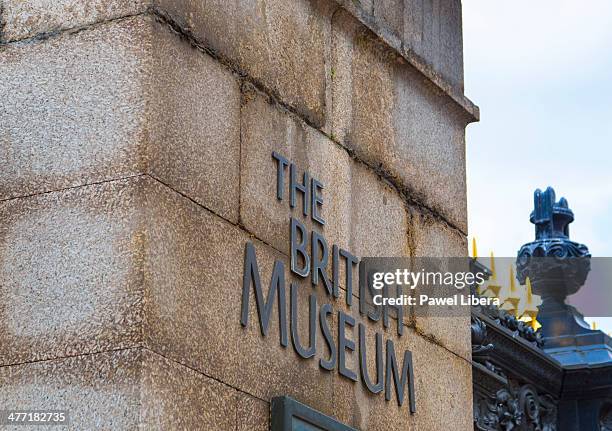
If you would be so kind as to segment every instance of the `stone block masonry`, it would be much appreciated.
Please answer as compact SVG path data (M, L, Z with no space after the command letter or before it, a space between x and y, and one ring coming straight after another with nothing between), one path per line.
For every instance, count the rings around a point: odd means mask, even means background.
M472 429L469 321L403 316L404 335L362 319L355 307L347 308L344 281L337 300L290 273L289 218L294 217L335 245L361 256L452 256L466 254L464 127L478 112L462 94L461 47L423 31L420 41L411 21L442 22L444 37L461 33L454 11L416 6L409 0L355 5L320 0L170 1L61 0L56 2L3 0L0 13L0 298L0 409L66 409L76 429L268 429L270 398L285 394L361 430L403 430ZM328 302L335 308L327 324L337 340L339 310L365 325L368 375L376 376L375 331L394 341L399 362L405 349L412 352L417 412L365 389L337 372L323 370L317 365L331 353L317 324L316 357L307 360L278 343L281 331L275 305L266 337L261 334L255 296L250 297L247 326L240 326L245 246L254 243L264 294L268 291L275 261L286 267L286 310L291 310L290 282L297 284L298 314L286 324L294 327L304 344L310 339L308 301L315 294L319 306ZM291 161L300 174L306 172L323 183L322 225L302 216L301 207L277 200L275 151ZM359 354L346 350L347 367L359 373ZM345 328L349 340L360 340L357 326Z
M231 72L172 33L169 28L146 14L98 24L74 33L64 32L43 41L21 41L3 46L0 55L2 114L1 140L5 157L0 160L0 199L23 196L135 175L147 172L234 222L238 219L239 115L240 98L239 83Z
M465 172L464 130L470 119L459 105L449 102L447 95L434 89L430 81L423 79L415 68L408 65L405 59L389 48L372 32L363 26L349 12L341 11L334 15L332 44L334 77L332 85L332 134L362 160L382 171L410 196L442 215L452 224L465 232L467 228Z

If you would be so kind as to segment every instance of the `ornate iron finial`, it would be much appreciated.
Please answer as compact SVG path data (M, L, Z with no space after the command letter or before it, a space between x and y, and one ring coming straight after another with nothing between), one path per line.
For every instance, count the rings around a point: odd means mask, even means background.
M535 230L536 240L543 240L557 238L562 238L569 239L569 225L574 219L574 214L568 206L568 202L565 198L561 198L559 202L555 202L555 192L553 188L549 187L543 192L538 188L534 193L534 210L530 216L530 220L535 226Z
M534 293L543 297L543 301L550 299L563 303L566 297L578 291L585 281L590 269L590 255L588 249L585 245L574 242L569 239L569 225L574 219L574 214L568 206L567 200L563 198L556 202L555 191L549 186L543 193L539 188L534 192L534 210L531 214L530 220L535 226L535 241L523 245L518 253L516 265L517 269L517 278L523 284L526 278L530 278Z

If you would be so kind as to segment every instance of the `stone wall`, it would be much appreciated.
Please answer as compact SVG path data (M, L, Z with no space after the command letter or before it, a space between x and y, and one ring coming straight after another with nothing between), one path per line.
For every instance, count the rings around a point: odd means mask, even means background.
M478 110L463 94L460 2L285 0L85 0L0 1L0 408L67 409L75 429L167 429L268 430L270 398L286 394L362 430L469 430L472 424L469 318L454 320L404 316L405 334L398 338L389 327L384 336L394 338L398 351L413 351L417 413L373 393L334 372L326 372L279 344L278 320L272 319L268 337L260 335L255 306L250 307L250 326L239 325L245 243L254 241L265 287L276 259L288 263L288 219L302 214L275 200L276 167L270 153L277 151L325 183L324 227L319 229L330 241L363 256L444 256L466 254L465 125L478 118ZM333 305L361 319L340 297ZM300 289L301 302L306 303L306 289Z

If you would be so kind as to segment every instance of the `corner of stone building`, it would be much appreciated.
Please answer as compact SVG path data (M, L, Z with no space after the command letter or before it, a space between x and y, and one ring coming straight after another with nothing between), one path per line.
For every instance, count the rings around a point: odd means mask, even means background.
M325 124L325 104L326 100L325 79L325 47L329 32L329 18L334 8L327 1L298 1L290 8L281 1L269 0L260 5L219 2L208 2L205 7L197 3L175 2L157 0L154 4L155 9L160 11L186 33L190 35L241 76L245 77L259 88L270 94L301 116L310 124L318 128Z
M332 66L334 73L331 90L332 110L331 135L358 157L387 178L409 199L432 210L462 231L466 231L466 212L461 203L465 194L464 131L467 116L464 109L437 85L430 81L397 51L377 34L347 11L335 13L332 23ZM439 185L443 183L447 186L442 191Z
M52 30L57 33L46 40L8 46L0 52L7 78L0 94L14 86L23 90L4 106L8 133L1 137L12 157L1 163L0 214L7 223L0 227L0 287L8 304L0 311L0 341L17 347L0 356L0 385L8 388L2 401L26 400L33 407L42 401L32 377L55 390L52 395L75 409L84 427L101 420L104 409L112 413L114 428L156 428L208 426L217 429L268 429L269 398L280 393L292 395L320 410L367 429L398 429L401 421L421 429L442 429L449 424L438 416L440 403L451 402L470 384L466 335L456 327L415 319L404 347L417 351L421 413L415 418L330 373L322 376L319 369L278 345L278 326L272 326L270 339L263 339L256 324L244 329L237 322L245 243L255 242L264 280L278 259L288 268L286 226L291 210L274 206L274 168L270 153L277 150L324 181L333 197L326 205L324 234L333 242L364 255L420 256L462 252L464 211L434 192L443 173L459 181L450 194L454 200L464 192L460 158L447 162L463 148L462 119L453 117L458 105L362 21L328 1L300 1L291 7L279 0L264 1L265 20L260 11L213 0L208 9L192 2L164 2L124 9L114 1L94 1L97 13L90 16L73 1L57 2L71 11L53 20L45 13L28 15L27 6L9 0L12 22L8 31L13 40ZM399 35L405 30L391 7L362 1L362 9ZM51 306L38 300L34 288L16 296L24 279L36 282L51 298ZM453 404L451 413L468 430L464 401ZM286 373L273 373L266 358L273 358ZM36 107L52 102L47 117ZM48 329L28 316L42 315ZM432 155L422 150L435 144L439 150ZM392 412L386 418L374 413L382 408ZM63 280L62 287L52 284L53 276ZM251 323L258 318L250 309Z
M1 209L3 222L0 235L3 259L0 272L2 295L5 299L2 314L0 337L5 348L0 355L2 366L49 360L65 357L133 347L141 343L142 299L143 236L141 211L142 197L138 177L20 198L2 202Z

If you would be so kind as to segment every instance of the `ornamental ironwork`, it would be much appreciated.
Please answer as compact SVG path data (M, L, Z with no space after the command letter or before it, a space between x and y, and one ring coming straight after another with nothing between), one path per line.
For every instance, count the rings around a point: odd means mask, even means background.
M570 240L568 226L575 218L565 198L556 201L554 190L549 187L543 192L537 189L534 194L534 209L529 219L535 226L535 240L522 246L517 255L516 265L518 281L533 287L533 292L542 297L542 304L538 306L537 319L543 327L534 331L534 325L526 324L513 313L493 306L473 306L471 323L474 395L474 430L486 431L612 431L612 339L602 332L589 328L579 310L565 303L566 297L578 291L583 285L590 270L590 255L587 246ZM473 264L482 266L475 257ZM606 351L610 360L604 361Z
M475 429L482 431L513 431L556 431L557 406L554 399L549 395L540 395L533 385L524 385L516 388L512 387L501 388L492 396L478 396L475 402Z

